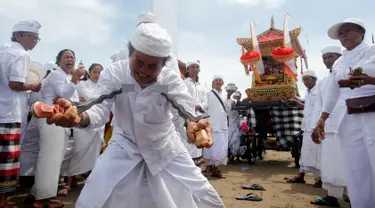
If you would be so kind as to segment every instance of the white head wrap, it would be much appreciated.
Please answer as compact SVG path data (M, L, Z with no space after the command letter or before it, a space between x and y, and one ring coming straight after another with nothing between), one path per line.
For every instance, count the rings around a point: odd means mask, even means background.
M238 89L238 87L233 83L228 83L227 86L226 85L224 89L228 91L229 90L233 91L237 91Z
M213 80L219 79L224 80L223 76L221 75L214 75L213 78Z
M140 24L145 23L159 23L156 17L153 13L149 12L148 12L141 14L137 19L136 26L137 28Z
M172 41L171 37L168 33L167 30L158 24L154 23L144 23L137 26L136 30L131 39L131 43L136 50L141 52L147 55L157 57L168 57L172 50Z
M365 30L366 30L366 28L362 20L354 18L348 18L350 19L346 19L330 27L328 31L328 36L333 39L338 39L339 37L339 30L341 26L348 23L355 24L361 27Z
M339 46L327 46L329 47L325 47L322 51L322 55L324 55L328 53L342 54L342 48Z
M13 28L13 32L30 32L34 33L39 34L39 30L41 27L41 25L36 21L33 20L29 21L21 21L15 24Z
M234 92L232 96L235 97L236 96L241 97L241 93L239 91L235 91L237 92Z
M188 68L190 66L195 64L196 65L200 66L200 61L196 60L198 61L190 61L186 62L186 68Z
M303 77L304 77L308 76L317 78L315 72L312 70L306 70L305 72L304 70Z

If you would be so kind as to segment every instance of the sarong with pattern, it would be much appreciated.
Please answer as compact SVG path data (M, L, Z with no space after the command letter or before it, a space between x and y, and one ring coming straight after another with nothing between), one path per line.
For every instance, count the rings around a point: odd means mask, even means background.
M20 140L20 123L0 123L0 183L0 194L8 193L16 190L19 171Z

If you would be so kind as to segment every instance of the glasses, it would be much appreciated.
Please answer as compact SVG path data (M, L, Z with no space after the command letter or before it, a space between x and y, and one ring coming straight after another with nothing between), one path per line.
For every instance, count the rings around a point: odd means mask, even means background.
M33 34L28 33L24 33L20 35L23 35L21 36L31 37L33 41L34 40L35 40L39 42L40 40L41 42L41 38L40 38L37 36Z

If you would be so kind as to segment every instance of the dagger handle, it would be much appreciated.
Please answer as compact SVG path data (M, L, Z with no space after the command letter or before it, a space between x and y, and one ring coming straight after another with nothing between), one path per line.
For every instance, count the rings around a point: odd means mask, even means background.
M206 131L207 130L202 129L198 131L195 134L196 139L194 143L197 147L207 146L209 141L209 137Z
M65 111L65 109L64 108L60 106L55 104L51 105L48 105L38 101L39 102L36 102L31 106L30 111L33 116L37 118L50 118L57 114L58 113L64 113Z

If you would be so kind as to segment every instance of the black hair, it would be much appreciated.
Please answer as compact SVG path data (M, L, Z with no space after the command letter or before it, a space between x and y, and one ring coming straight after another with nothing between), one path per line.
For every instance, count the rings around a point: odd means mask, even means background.
M91 72L93 69L93 68L98 67L102 68L103 70L103 66L101 64L97 63L93 63L89 68L90 69L88 70L90 74Z
M85 69L85 74L83 78L82 77L81 81L86 81L90 78L89 74Z
M13 42L17 42L16 37L18 35L23 36L27 33L29 32L22 31L18 31L16 32L12 32L11 42L12 41Z
M132 45L130 41L128 43L128 49L129 53L128 57L130 57L136 50L133 45ZM165 57L165 58L163 62L163 66L165 66L168 61L170 61L171 58L172 57L169 56Z
M189 77L189 71L188 73L189 68L188 66L187 71L184 75L185 78ZM195 81L198 82L199 81L199 77L198 74Z
M58 64L62 58L63 54L67 51L70 51L73 55L75 58L75 54L73 50L69 49L64 49L60 51L56 57L56 63L55 61L56 65L60 65Z

